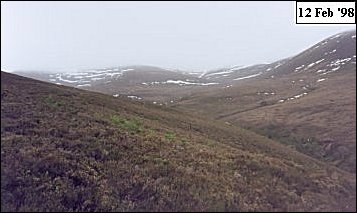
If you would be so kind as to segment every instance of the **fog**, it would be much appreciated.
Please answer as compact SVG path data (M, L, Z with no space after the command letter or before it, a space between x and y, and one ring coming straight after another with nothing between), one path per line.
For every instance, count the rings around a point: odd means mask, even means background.
M148 65L189 70L198 70L202 71L232 65L246 65L273 61L294 55L326 37L345 30L355 29L355 26L295 26L294 21L294 2L1 2L1 70L27 70L66 71L88 68L133 65Z

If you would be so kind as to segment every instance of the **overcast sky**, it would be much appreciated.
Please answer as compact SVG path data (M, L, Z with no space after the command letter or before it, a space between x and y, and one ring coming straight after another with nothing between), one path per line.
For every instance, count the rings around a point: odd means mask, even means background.
M192 70L206 70L229 65L246 65L273 61L294 55L326 37L345 30L355 29L355 26L294 26L294 2L1 2L1 68L7 70L44 70L53 71L140 64Z

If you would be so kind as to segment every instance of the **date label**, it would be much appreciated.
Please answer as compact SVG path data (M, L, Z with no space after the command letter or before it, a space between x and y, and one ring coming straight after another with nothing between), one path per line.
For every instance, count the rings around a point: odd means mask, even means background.
M355 24L355 2L300 2L296 1L295 16L296 24Z

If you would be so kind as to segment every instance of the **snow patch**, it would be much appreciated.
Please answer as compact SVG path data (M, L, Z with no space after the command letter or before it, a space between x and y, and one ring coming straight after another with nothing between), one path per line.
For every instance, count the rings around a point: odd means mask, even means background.
M111 73L105 73L106 76L108 76L112 77L116 75L122 75L122 73L120 72L113 72Z
M171 84L188 85L200 85L205 86L210 85L214 85L219 84L214 82L210 83L196 83L190 82L179 80L167 80L168 81L162 83L166 83Z
M295 70L299 70L303 68L305 65L301 65L301 66L295 68Z
M108 71L104 70L91 70L87 72L92 73L100 73L104 74Z
M206 73L207 72L203 72L199 77L198 75L198 78L202 78Z
M295 95L292 97L287 98L286 101L298 99L302 97L307 95L309 93L305 92L297 95ZM281 103L285 101L284 100L282 99L277 102Z
M329 64L327 66L331 67L332 66L338 66L343 65L347 62L351 60L351 58L347 58L343 59L337 59L333 61Z
M325 60L324 57L323 59L316 61L315 64L317 64Z
M72 78L79 79L85 78L82 76L75 76Z
M322 73L319 75L325 75L336 71L341 67L339 66L337 67L336 67L327 72Z
M135 70L133 69L123 69L125 70L121 70L121 72L125 72Z
M325 60L326 59L323 59L319 60L308 65L305 69L309 68L316 65Z
M341 36L341 34L337 34L337 35L329 39L331 40L337 38Z
M273 68L275 69L281 66L282 64L283 63L279 63Z
M102 78L91 78L92 81L96 81L104 79L104 77Z
M297 95L294 96L295 100L296 99L301 97L305 95L305 93Z
M320 69L322 70L317 70L316 74L317 73L325 72L327 70L325 69Z
M76 76L88 75L90 73L86 72L77 72L75 73L67 73L67 75ZM56 75L61 75L59 74L58 74Z
M331 71L337 71L340 67L339 65L338 67L331 69Z
M92 85L90 84L84 84L80 85L77 85L77 87L90 87Z
M314 62L310 64L306 67L309 68L315 65L315 62Z
M260 71L260 73L247 76L239 78L233 79L234 80L241 80L255 77L261 75L262 74Z
M227 70L229 71L225 71L214 73L213 73L206 75L206 77L211 76L217 75L226 74L234 72L234 70Z
M324 53L324 55L328 55L336 52L338 50L335 49L329 52Z
M63 79L61 75L60 75L56 77L58 80L68 83L76 83L80 80L70 81L72 80Z
M102 76L106 74L104 73L100 73L102 74L94 74L86 76L88 78L92 78Z
M141 100L142 98L137 96L131 95L130 95L126 97L128 97L128 98Z

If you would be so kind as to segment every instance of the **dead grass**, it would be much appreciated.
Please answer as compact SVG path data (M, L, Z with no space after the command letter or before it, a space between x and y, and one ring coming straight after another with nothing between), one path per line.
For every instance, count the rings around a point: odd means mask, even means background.
M356 90L356 74L355 67L351 66L329 77L327 81L317 84L317 77L312 73L289 74L271 79L258 79L250 81L242 82L232 87L219 90L214 89L203 92L198 92L186 98L178 104L177 108L193 113L198 113L255 131L296 149L303 153L329 163L350 172L356 173ZM287 98L307 91L308 95L299 99L278 103L278 100ZM307 147L303 145L308 139L315 142ZM264 92L270 93L274 92L274 95L265 95ZM302 89L305 85L309 85L308 89ZM232 97L230 100L224 97Z
M334 211L355 211L356 207L355 199L356 185L354 175L335 168L287 148L273 141L249 131L220 122L162 107L40 82L1 72L1 211L8 211Z

